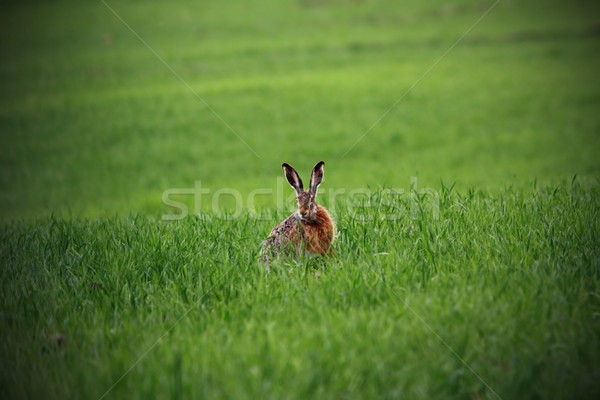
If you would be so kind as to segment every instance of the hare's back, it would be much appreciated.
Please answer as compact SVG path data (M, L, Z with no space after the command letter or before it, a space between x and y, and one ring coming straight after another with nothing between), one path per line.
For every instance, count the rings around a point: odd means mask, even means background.
M292 214L277 226L270 232L269 237L276 237L274 238L283 237L287 237L290 239L295 238L298 234L298 222L296 214Z
M295 215L293 214L282 222L272 230L267 238L262 245L261 254L265 259L274 256L283 251L285 247L290 245L290 244L298 242L299 238L298 225L298 221Z

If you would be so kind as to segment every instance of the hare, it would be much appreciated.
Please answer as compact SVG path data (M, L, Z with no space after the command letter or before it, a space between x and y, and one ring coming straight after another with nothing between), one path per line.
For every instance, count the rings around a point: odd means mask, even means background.
M295 258L299 255L304 254L314 255L318 254L324 256L332 254L332 246L335 236L334 224L326 209L315 202L317 189L323 179L324 171L324 162L322 161L315 165L312 171L309 191L304 190L302 181L298 174L292 166L286 163L281 164L287 180L297 193L297 202L298 210L287 218L271 231L267 239L263 242L260 254L262 261L266 262L273 258L281 256L291 256Z

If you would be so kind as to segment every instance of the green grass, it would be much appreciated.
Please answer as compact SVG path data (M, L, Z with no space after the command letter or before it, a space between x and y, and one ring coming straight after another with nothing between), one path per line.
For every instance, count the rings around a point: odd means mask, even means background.
M0 27L0 46L5 57L0 65L0 216L4 219L73 214L94 217L140 211L154 216L164 211L160 193L172 187L189 187L201 179L210 188L232 187L244 194L257 187L274 187L283 160L305 171L321 159L327 161L330 187L347 188L370 186L407 187L409 176L419 176L422 187L438 185L440 178L464 190L473 187L496 189L509 185L528 186L534 178L552 185L575 175L598 177L600 80L597 70L600 60L597 22L598 8L595 2L500 2L346 157L341 157L444 53L494 2L462 1L449 6L445 1L419 2L270 1L251 6L238 2L107 2L262 158L256 156L220 121L99 1L3 5ZM273 206L272 199L264 197L262 205Z
M410 195L381 203L375 194L371 207L358 209L353 219L345 204L339 204L337 258L313 270L314 260L278 263L269 275L256 265L258 241L274 222L247 219L203 221L195 217L172 223L157 223L142 217L93 221L44 219L33 225L9 224L2 229L2 328L0 342L2 392L3 398L98 398L118 381L105 398L423 398L497 398L492 391L503 399L596 398L600 393L599 300L600 188L575 182L574 186L542 187L524 194L510 189L495 195L475 190L462 195L443 187L439 194L439 211L434 213L427 196ZM412 209L392 221L389 207ZM63 334L67 342L57 346L55 336Z
M599 5L592 1L501 1L477 23L494 1L417 1L299 0L170 2L106 0L108 5L153 49L149 50L101 1L2 2L0 12L0 398L268 398L563 399L600 397L599 285L600 225L600 76ZM291 189L282 181L281 162L291 162L304 178L319 159L327 164L319 199L334 214L338 230L335 260L280 261L268 275L257 263L258 247L272 227L286 216ZM167 223L161 216L177 212L162 201L165 190L193 188L198 181L207 190L196 210L193 195L172 195L190 209L187 217ZM231 219L232 196L210 202L221 188L240 194L241 216ZM373 188L372 200L349 195L354 188ZM356 145L356 141L400 98L400 102ZM185 84L166 68L152 51L164 59ZM249 200L255 189L258 219ZM381 188L398 189L396 197ZM210 105L209 109L186 85Z

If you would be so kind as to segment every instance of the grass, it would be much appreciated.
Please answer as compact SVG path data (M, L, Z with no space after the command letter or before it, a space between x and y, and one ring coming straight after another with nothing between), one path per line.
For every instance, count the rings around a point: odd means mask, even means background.
M170 397L175 398L490 398L596 398L600 392L598 302L599 185L576 184L535 189L526 194L509 189L496 195L475 190L462 195L444 187L439 194L439 212L433 213L428 198L414 194L392 202L378 202L376 193L370 207L358 209L352 219L345 203L339 204L337 258L313 270L314 260L279 263L269 275L257 266L258 237L264 236L273 221L252 222L249 218L207 221L192 217L172 223L157 223L140 216L93 221L45 219L31 225L12 224L2 228L2 332L0 354L4 361L1 375L3 398L100 398L109 388L106 398ZM389 207L413 208L394 220L389 219ZM66 338L59 346L56 337Z
M464 1L449 5L444 2L364 2L270 1L249 8L241 2L164 3L158 2L107 2L261 157L257 157L100 2L66 2L4 5L0 30L2 51L7 55L0 65L0 180L1 219L74 214L93 218L136 211L156 216L165 210L160 193L169 188L191 187L199 179L209 188L232 187L245 195L255 188L273 188L283 160L305 171L320 159L327 160L330 184L347 189L376 185L407 188L409 176L418 176L422 187L453 181L461 191L472 187L495 189L510 185L527 187L533 179L552 184L577 176L598 177L600 80L596 71L600 59L595 2L500 2L358 145L341 157L399 97L403 95L494 2ZM273 206L273 198L263 197L260 205Z
M599 287L600 133L600 44L596 1L523 1L494 1L418 2L288 0L247 2L65 1L4 1L0 6L0 283L0 398L237 398L594 399L600 397ZM335 215L338 231L335 260L281 261L267 274L256 262L260 244L272 227L286 216L290 190L282 180L279 164L291 162L306 181L308 171L320 159L328 164L319 199ZM176 188L188 191L168 198L189 207L187 217L164 202L163 193ZM190 191L196 184L210 191L197 201ZM109 6L149 45L150 50L114 15ZM371 188L371 197L352 196L352 189ZM160 218L174 212L175 221ZM173 69L175 76L152 51Z

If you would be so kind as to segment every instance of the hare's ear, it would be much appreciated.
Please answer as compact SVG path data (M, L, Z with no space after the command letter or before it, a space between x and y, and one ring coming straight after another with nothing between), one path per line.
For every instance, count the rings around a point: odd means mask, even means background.
M324 163L325 162L321 161L315 165L311 174L310 187L310 191L312 195L316 197L317 189L320 184L322 181L324 173Z
M295 169L290 165L284 162L282 165L286 178L291 186L292 186L298 194L303 190L303 184L301 179Z

